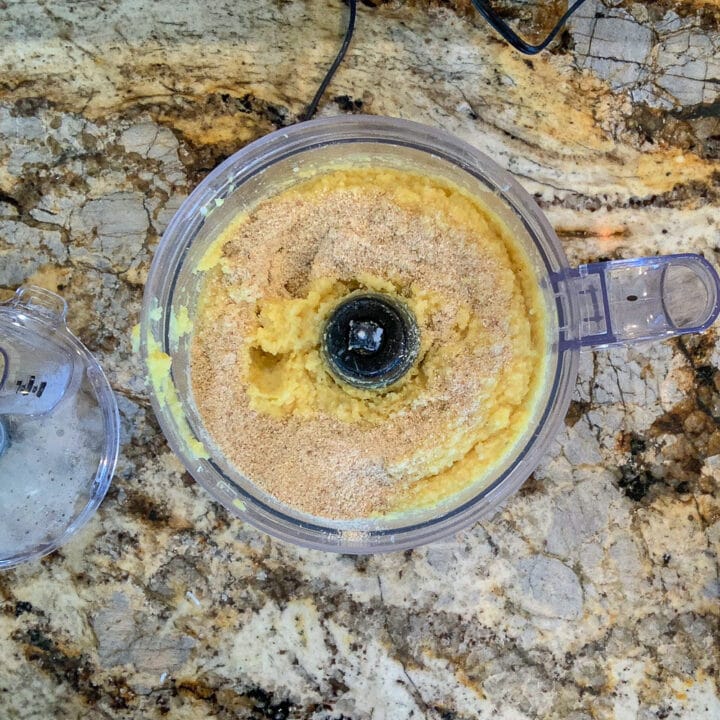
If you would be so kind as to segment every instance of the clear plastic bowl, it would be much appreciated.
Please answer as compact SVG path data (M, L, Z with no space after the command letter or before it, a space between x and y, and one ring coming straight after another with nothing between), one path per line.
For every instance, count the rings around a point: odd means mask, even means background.
M705 313L695 326L696 316L687 319L687 327L660 327L655 309L648 320L648 332L634 315L631 335L623 324L630 306L607 304L608 287L626 291L631 282L644 283L645 274L662 284L666 269L662 259L641 260L629 269L609 263L570 269L558 238L534 201L507 172L473 147L437 129L390 118L355 116L312 121L273 133L244 148L212 172L187 199L170 224L157 251L147 283L141 322L141 351L148 366L153 406L170 445L196 480L236 516L279 538L308 547L347 553L371 553L414 547L449 535L493 511L524 482L540 460L564 419L577 373L578 352L581 345L599 345L631 339L664 336L701 329L717 317L717 274L700 258L685 256L692 272L708 290L708 301L697 313ZM392 518L336 521L301 513L271 497L230 464L209 437L192 399L189 356L191 336L173 337L173 315L184 306L193 321L204 274L196 271L199 259L236 214L294 184L309 173L347 165L393 167L446 178L474 194L508 226L525 249L535 271L547 310L548 343L545 387L529 427L491 479L479 487L470 487L432 509ZM642 296L642 288L636 291L656 308L659 300Z

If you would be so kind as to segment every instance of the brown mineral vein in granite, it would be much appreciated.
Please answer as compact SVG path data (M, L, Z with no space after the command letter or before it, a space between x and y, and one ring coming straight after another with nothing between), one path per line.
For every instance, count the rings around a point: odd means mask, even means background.
M141 370L129 346L151 254L174 209L215 162L245 142L298 117L338 44L341 3L177 4L121 0L114 4L6 2L0 11L0 298L27 280L61 291L70 303L70 326L99 358L117 392L122 420L122 452L115 481L99 513L76 539L45 560L0 575L0 718L10 720L162 718L404 719L603 720L716 720L720 715L718 625L720 521L720 353L715 330L699 338L584 354L567 423L538 470L500 514L445 541L411 552L366 558L332 556L283 545L233 520L200 489L170 453L149 408ZM574 24L555 51L529 60L515 56L474 16L426 3L362 3L356 41L321 110L394 114L444 128L483 148L537 194L573 263L646 253L693 251L715 260L718 247L717 71L669 90L670 105L639 93L712 65L717 56L717 2L594 2L587 9L606 17L591 33ZM642 72L626 86L612 41L622 32L627 52L642 51Z

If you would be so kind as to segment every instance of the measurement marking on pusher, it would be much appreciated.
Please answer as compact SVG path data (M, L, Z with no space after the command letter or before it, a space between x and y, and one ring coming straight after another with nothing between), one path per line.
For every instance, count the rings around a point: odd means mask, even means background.
M36 376L31 375L27 381L23 383L23 380L17 380L16 385L16 394L27 395L34 394L38 399L42 396L47 386L47 382L43 381L36 383Z

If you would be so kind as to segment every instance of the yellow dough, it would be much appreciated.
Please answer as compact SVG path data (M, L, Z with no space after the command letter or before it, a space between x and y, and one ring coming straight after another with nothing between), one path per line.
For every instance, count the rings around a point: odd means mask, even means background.
M444 180L389 168L341 169L316 176L263 201L227 226L199 263L206 275L192 332L191 373L194 401L213 444L237 470L279 501L312 515L346 520L412 512L452 501L455 495L471 486L481 489L524 434L543 387L546 360L545 314L536 278L525 255L506 227L473 196ZM414 366L402 379L382 390L358 390L338 380L327 367L321 351L322 332L329 314L346 296L366 291L388 294L404 303L416 318L420 333L420 351ZM188 317L181 317L183 330L188 332Z

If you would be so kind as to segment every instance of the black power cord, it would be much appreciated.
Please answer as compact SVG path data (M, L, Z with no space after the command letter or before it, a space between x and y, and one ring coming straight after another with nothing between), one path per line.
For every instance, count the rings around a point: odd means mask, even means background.
M515 33L512 29L497 13L488 0L471 0L474 7L497 32L513 47L520 52L527 55L535 55L545 49L556 37L571 16L586 0L575 0L542 42L538 44L532 44L528 43ZM316 112L319 104L334 75L345 57L354 33L357 14L357 0L346 0L349 7L348 22L341 46L332 64L325 75L314 97L306 109L299 117L299 122L311 119Z
M315 95L305 111L300 115L299 121L310 120L317 110L320 101L338 68L342 62L348 49L354 33L357 11L357 0L348 0L349 10L348 22L341 46L332 64L328 70Z
M552 42L571 16L587 0L576 0L561 17L557 23L542 42L534 45L528 43L515 33L512 29L497 13L492 7L491 3L486 0L471 0L474 7L499 34L513 47L524 54L533 55L542 51Z

